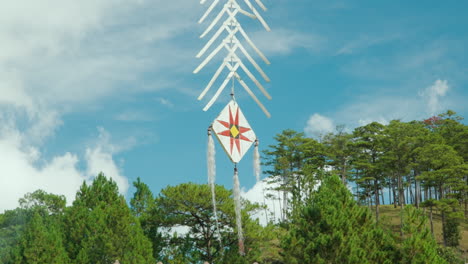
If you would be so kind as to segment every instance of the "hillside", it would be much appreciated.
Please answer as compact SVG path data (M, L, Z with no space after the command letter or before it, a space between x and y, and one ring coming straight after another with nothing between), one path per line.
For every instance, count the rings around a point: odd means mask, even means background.
M400 209L399 207L395 208L393 205L384 205L379 207L380 211L381 218L383 223L391 228L395 233L399 233L400 229L400 215L399 217ZM465 220L460 226L461 236L459 249L464 252L464 257L468 259L468 224ZM434 233L438 242L441 246L443 244L441 215L438 211L434 210L433 215ZM429 218L427 225L429 229L430 227Z

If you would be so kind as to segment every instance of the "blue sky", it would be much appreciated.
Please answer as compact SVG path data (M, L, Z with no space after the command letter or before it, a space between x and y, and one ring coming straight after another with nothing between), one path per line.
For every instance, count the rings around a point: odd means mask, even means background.
M200 102L196 100L219 64L215 59L198 75L191 74L200 61L194 57L206 42L198 38L208 24L196 24L208 5L202 6L197 1L179 0L164 1L84 0L45 0L40 3L21 0L1 2L0 7L0 156L0 211L17 207L17 198L38 188L66 196L70 202L83 179L88 181L101 170L114 178L127 198L132 196L131 182L140 176L156 194L165 186L189 182L206 183L206 128L229 100L228 90L208 112L201 111L207 101ZM411 120L424 118L451 109L468 118L468 63L467 4L462 1L364 1L263 0L269 11L261 13L273 30L266 33L258 21L250 21L246 16L240 19L247 33L272 62L269 66L260 64L272 81L265 86L273 97L270 102L254 90L273 116L268 120L243 90L237 89L237 100L261 142L261 150L273 142L274 135L289 127L313 137L331 131L340 123L350 129L372 121L387 122L393 119ZM232 165L217 144L217 183L232 187ZM246 191L253 187L255 179L252 172L252 150L239 163L241 185Z

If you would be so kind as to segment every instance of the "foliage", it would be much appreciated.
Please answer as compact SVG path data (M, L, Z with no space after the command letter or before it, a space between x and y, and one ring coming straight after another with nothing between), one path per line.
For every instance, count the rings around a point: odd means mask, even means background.
M439 248L429 229L426 226L426 217L421 211L411 206L406 206L404 212L404 217L405 221L403 227L405 237L401 244L402 256L402 263L447 263L443 258L439 256L438 250Z
M42 263L59 264L65 264L69 263L69 259L63 244L62 231L58 222L53 218L41 215L40 211L36 211L21 237L20 250L22 253L22 259L19 263L38 264Z
M278 185L275 189L283 193L283 203L281 213L281 219L284 220L290 215L301 202L309 198L314 188L317 181L316 175L318 171L322 170L325 165L325 150L323 145L313 139L305 137L304 133L300 133L288 129L275 136L276 145L270 145L268 150L264 151L265 160L264 164L270 169L265 172L270 175L269 182Z
M183 254L193 263L201 260L211 262L226 261L227 258L232 258L238 254L237 239L235 228L235 222L234 205L232 197L232 192L221 186L216 186L215 190L218 213L219 237L215 218L213 214L211 199L211 192L208 185L202 185L190 183L186 183L176 186L169 186L162 190L159 196L156 200L156 205L159 209L158 214L151 217L159 218L162 227L171 228L184 227L189 230L185 236L174 236L169 239L169 245L170 251L174 252L174 248L188 249L183 245L190 244L191 248ZM259 227L257 223L252 221L248 215L258 209L258 206L249 203L244 201L243 205L242 218L244 229L245 246L247 250L247 258L254 254L253 247L254 242L251 235L256 233L250 231Z
M90 183L83 182L71 206L67 206L65 197L40 190L27 194L19 200L19 208L0 213L0 263L68 263L73 264L96 263L154 263L158 261L165 263L229 263L250 264L254 262L269 264L300 263L461 263L460 252L466 251L466 239L461 237L460 227L468 218L468 127L456 113L450 110L442 114L420 121L405 122L395 119L385 125L375 122L355 128L352 132L339 125L336 131L316 140L290 129L285 130L274 137L275 142L265 150L263 159L270 189L282 197L266 196L279 206L280 217L275 215L265 227L252 217L262 206L243 201L242 217L246 254L240 257L238 250L232 191L216 185L216 200L218 211L218 230L212 208L211 191L207 185L188 183L166 187L155 197L150 188L138 178L134 183L135 192L128 203L119 192L115 182L100 174ZM379 221L379 208L386 203L400 206L400 223L394 221L390 230L385 218ZM398 215L393 207L383 207L385 212L390 208Z
M137 181L133 182L133 184L136 189L133 197L130 201L130 208L134 216L138 219L141 226L143 230L144 234L150 241L152 245L153 257L158 260L163 260L160 258L160 254L164 246L164 241L163 236L159 230L160 224L156 216L160 215L159 209L155 205L154 201L155 201L153 194L150 189L149 186L142 182L138 176Z
M384 231L375 224L375 220L367 209L357 205L351 194L338 178L334 176L325 179L317 192L313 197L310 203L305 205L301 216L293 220L287 234L282 243L284 250L285 263L394 263L398 256L395 243Z
M103 174L99 174L90 186L84 183L78 192L72 206L65 211L66 247L70 257L76 264L85 263L107 264L119 259L123 263L138 263L145 264L154 262L152 255L151 243L144 235L139 223L132 215L123 196L119 196L117 184L111 179L107 179Z
M35 192L26 194L24 197L19 199L19 203L21 208L28 209L40 209L45 211L49 214L62 214L65 208L66 200L65 196L61 195L56 195L47 193L42 190L36 190Z

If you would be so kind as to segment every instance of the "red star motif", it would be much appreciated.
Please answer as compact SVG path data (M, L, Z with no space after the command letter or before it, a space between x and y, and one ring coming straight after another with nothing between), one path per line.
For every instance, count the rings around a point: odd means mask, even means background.
M223 136L230 137L230 152L232 156L232 153L234 144L234 142L236 146L239 153L240 155L241 153L241 149L240 140L248 141L249 142L253 142L242 134L244 133L251 130L250 128L244 127L239 126L239 108L237 108L235 119L232 115L232 112L230 107L229 110L229 123L221 120L216 120L222 125L228 129L217 134Z

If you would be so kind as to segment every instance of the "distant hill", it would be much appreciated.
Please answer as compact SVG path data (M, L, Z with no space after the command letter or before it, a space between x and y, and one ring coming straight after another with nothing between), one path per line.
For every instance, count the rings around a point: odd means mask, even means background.
M398 235L400 231L400 207L394 208L394 205L380 205L379 209L381 217L383 223L391 229ZM459 249L463 252L463 257L468 260L468 224L466 220L460 224L461 237ZM434 232L437 242L441 245L443 244L441 215L438 211L434 209L433 214L433 218ZM427 225L430 229L429 215L428 213L428 220Z

